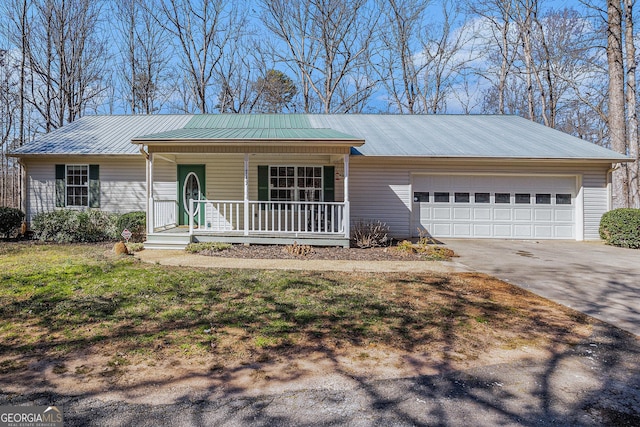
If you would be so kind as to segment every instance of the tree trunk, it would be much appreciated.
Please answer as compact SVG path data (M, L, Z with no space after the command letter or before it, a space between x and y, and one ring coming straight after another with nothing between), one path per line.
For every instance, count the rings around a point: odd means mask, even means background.
M627 165L629 199L630 207L640 208L639 177L638 147L639 143L638 120L636 105L637 98L636 83L636 72L635 49L633 29L633 10L634 0L624 0L625 12L625 42L626 64L627 68L626 73L626 97L627 119L627 132L629 156L633 158L634 162Z
M608 0L607 5L607 55L609 82L609 89L608 108L609 112L608 123L611 144L611 148L618 153L627 155L625 111L624 69L622 41L622 9L620 0ZM629 203L628 196L627 168L625 163L620 163L613 173L612 189L613 193L613 208L627 207Z

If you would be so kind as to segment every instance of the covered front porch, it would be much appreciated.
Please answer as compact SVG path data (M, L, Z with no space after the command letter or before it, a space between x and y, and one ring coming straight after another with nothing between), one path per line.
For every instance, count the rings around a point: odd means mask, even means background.
M332 202L227 200L187 199L187 208L181 209L180 201L176 199L158 199L154 197L149 197L147 216L147 241L144 247L153 248L168 248L183 247L190 242L217 242L259 244L290 244L294 243L324 246L349 246L349 229L348 173L347 171L343 192L348 196L342 201ZM348 157L346 156L345 170L348 171ZM181 223L180 218L186 214L187 219Z
M349 158L351 146L361 146L365 141L327 129L291 128L278 127L300 123L269 123L270 128L192 128L134 138L146 158L147 210L147 248L181 248L192 242L209 241L252 244L301 244L348 247L350 235L349 194ZM222 118L214 117L215 123L196 123L195 126L230 125L221 122Z

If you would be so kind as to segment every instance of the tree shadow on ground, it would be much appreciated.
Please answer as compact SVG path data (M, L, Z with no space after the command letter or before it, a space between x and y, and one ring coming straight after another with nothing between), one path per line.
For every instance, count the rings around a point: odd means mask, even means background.
M148 344L150 351L156 350L157 340L145 345L139 338L168 329L189 331L209 326L212 330L234 325L246 332L242 338L263 336L274 341L262 348L253 346L245 364L163 378L130 383L105 380L105 389L79 394L54 392L14 395L0 392L0 404L57 404L65 409L65 425L190 425L468 425L472 419L475 425L640 425L640 345L636 337L599 322L593 323L593 333L585 339L571 338L572 328L562 328L552 317L552 310L527 292L491 280L483 289L465 285L465 279L483 278L479 275L446 276L412 276L399 274L383 277L393 286L369 293L355 293L342 283L343 274L305 274L291 281L286 275L270 277L273 288L260 286L260 273L242 273L242 289L225 289L224 280L237 272L216 272L207 286L190 286L188 280L201 280L196 276L187 276L187 269L176 269L165 291L178 307L185 297L203 298L206 303L167 316L153 328L126 322L97 336L75 338L64 335L65 328L79 326L93 317L108 318L126 307L127 299L114 294L71 300L93 315L62 320L49 312L71 301L58 295L36 295L28 301L12 301L1 308L6 318L33 310L40 316L37 325L56 339L17 346L9 342L0 343L0 354L22 352L28 361L61 346L84 349L100 341L118 340L123 354ZM554 338L544 344L545 357L532 357L507 363L491 363L460 371L450 357L465 343L473 343L469 351L476 354L484 350L472 332L486 321L508 324L511 335L530 339L536 334L554 334ZM376 340L411 353L433 350L433 374L378 380L349 368L337 343L360 347ZM258 373L276 364L314 357L319 357L342 382L336 384L326 383L255 396L253 384L236 381L251 371ZM210 387L188 388L172 398L172 404L160 405L126 403L147 390L167 390L177 383L210 382ZM10 378L22 384L55 391L55 387L39 370L17 369ZM286 384L299 379L304 373L293 369L273 375L265 382ZM531 307L526 319L514 307L515 302L501 304L493 294L499 288L520 305ZM301 304L286 298L287 293L309 295L309 311L301 310ZM40 369L51 369L65 360L64 356L41 362ZM291 333L312 337L292 346L285 338ZM393 325L387 332L367 320L381 318ZM381 303L391 295L383 292L400 293L397 307ZM117 401L103 397L108 391L125 397ZM150 315L155 308L150 304L140 316ZM72 371L60 373L81 382ZM578 324L586 320L576 313Z

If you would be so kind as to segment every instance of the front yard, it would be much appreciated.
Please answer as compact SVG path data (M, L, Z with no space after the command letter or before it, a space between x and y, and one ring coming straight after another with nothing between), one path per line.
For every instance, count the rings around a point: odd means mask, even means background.
M128 256L114 256L109 245L48 245L21 243L1 243L0 250L0 382L4 388L19 391L40 371L51 388L64 383L78 391L145 382L168 382L193 374L229 382L236 380L242 388L241 372L253 382L292 381L306 376L323 375L327 369L343 368L355 375L413 375L472 366L484 360L519 357L575 344L591 334L591 319L501 281L479 274L424 275L193 269L144 264Z

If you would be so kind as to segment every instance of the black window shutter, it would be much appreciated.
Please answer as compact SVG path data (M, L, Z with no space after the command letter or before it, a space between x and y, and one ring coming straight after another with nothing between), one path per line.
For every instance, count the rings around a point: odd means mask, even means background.
M66 169L64 164L55 164L55 207L65 207L65 187Z
M258 201L269 201L269 170L268 166L258 166Z
M100 190L99 169L99 165L89 165L89 207L94 208L100 208Z
M323 170L324 180L324 202L335 202L335 166L324 166L324 172Z

